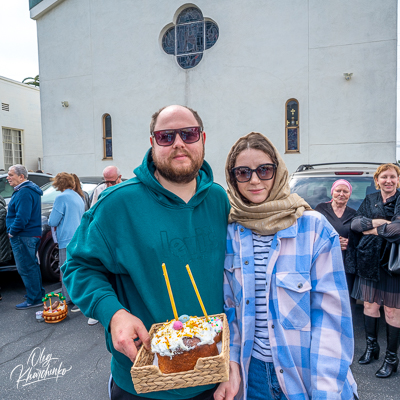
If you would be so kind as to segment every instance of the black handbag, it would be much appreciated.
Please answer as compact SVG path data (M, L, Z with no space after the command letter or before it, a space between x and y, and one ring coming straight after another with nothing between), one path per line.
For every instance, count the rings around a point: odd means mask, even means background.
M392 243L391 248L388 266L388 270L393 274L400 274L400 244L394 243Z

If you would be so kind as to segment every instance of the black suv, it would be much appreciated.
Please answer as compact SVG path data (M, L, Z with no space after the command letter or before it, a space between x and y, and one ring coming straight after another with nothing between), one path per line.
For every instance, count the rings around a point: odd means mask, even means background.
M333 182L339 179L345 179L351 183L353 190L350 198L348 202L348 206L357 210L366 195L377 191L375 187L373 176L380 163L344 162L338 163L311 164L301 165L290 177L289 185L292 193L297 193L307 201L312 208L315 208L319 203L331 201L331 189Z

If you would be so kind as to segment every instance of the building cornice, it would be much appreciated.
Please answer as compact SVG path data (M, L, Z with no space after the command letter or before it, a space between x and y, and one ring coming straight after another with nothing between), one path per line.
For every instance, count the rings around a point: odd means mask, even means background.
M21 86L27 89L35 90L36 91L40 91L40 89L34 86L23 83L1 76L0 77L0 81L4 81L10 84L20 85Z
M30 18L34 20L36 20L40 18L49 11L60 4L60 3L65 0L42 0L39 2L30 9Z

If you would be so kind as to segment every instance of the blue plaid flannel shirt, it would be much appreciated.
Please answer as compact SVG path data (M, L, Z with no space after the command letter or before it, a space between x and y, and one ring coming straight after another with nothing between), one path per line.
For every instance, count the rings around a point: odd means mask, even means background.
M314 211L306 211L294 225L275 234L269 256L267 268L267 291L268 327L274 367L282 390L289 400L349 400L354 398L353 393L357 395L357 387L350 369L353 356L354 343L352 321L347 287L338 235L323 215ZM224 288L225 311L228 317L231 333L230 358L241 366L242 384L236 399L246 399L248 372L254 339L255 313L255 295L254 262L252 231L236 223L231 223L228 227Z

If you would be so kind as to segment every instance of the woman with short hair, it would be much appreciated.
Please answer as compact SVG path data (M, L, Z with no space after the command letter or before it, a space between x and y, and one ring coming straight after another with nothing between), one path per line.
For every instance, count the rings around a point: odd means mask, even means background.
M84 202L80 195L75 190L75 179L70 173L62 172L57 174L53 181L53 185L57 190L61 192L55 199L49 219L49 226L56 228L56 235L59 248L59 266L61 267L66 260L66 249L81 221L85 208ZM72 302L62 281L62 292L66 299L67 303ZM60 268L61 281L62 279L62 273Z
M374 175L375 187L381 191L367 195L357 212L351 224L350 244L346 257L346 261L350 268L354 268L357 273L352 294L353 297L364 302L364 321L367 345L364 353L359 360L359 364L367 364L379 358L380 347L377 341L378 337L380 313L380 307L384 305L387 333L387 348L385 358L381 368L374 374L379 378L387 378L397 371L399 360L398 355L400 328L400 275L391 274L388 269L389 256L392 243L400 243L400 193L397 189L400 185L400 168L396 165L388 163L379 166Z

